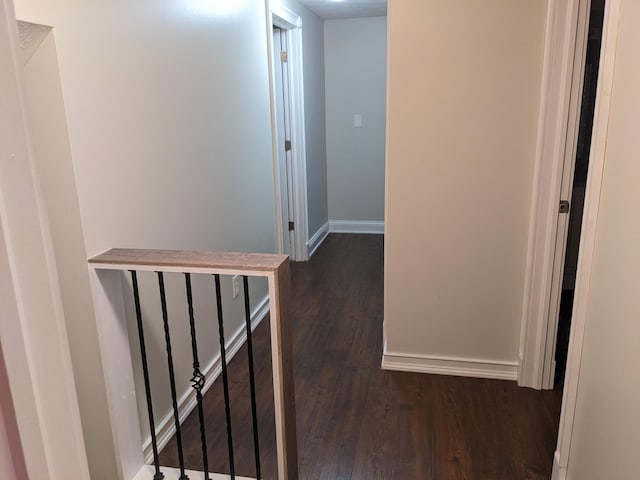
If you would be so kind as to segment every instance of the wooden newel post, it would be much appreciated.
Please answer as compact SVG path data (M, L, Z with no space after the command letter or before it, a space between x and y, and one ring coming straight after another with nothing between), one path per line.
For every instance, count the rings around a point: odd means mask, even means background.
M279 480L298 480L295 393L293 375L293 353L290 274L290 263L288 257L269 277L270 311L270 319L274 394L276 437L277 442L278 474Z

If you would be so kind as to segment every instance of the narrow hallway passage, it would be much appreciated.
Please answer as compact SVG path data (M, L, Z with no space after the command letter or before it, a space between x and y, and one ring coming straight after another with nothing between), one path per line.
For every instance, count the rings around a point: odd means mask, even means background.
M292 264L295 375L300 479L355 480L389 479L406 480L474 479L479 480L550 479L561 401L561 391L542 392L518 388L516 382L381 371L383 306L383 236L331 234L309 262ZM266 318L254 333L254 348L257 368L260 441L263 478L276 478L276 471L268 322ZM231 393L236 474L255 477L247 376L246 350L242 348L230 364ZM224 406L221 384L218 380L204 398L210 470L228 472ZM200 433L195 410L182 426L186 467L201 470ZM174 437L161 453L161 465L177 466L176 441Z

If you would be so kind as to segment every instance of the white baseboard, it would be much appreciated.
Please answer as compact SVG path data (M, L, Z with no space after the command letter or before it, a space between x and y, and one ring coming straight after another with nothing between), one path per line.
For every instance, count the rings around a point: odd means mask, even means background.
M551 480L567 480L567 467L560 466L559 459L559 453L557 450L554 455L554 460L553 465L552 476Z
M384 221L355 221L333 220L329 220L329 231L332 233L346 233L369 234L384 234Z
M504 362L488 360L452 357L428 356L399 354L386 352L383 356L381 368L387 370L459 376L494 379L517 380L518 362Z
M159 452L176 433L172 409L156 424L156 437ZM197 405L196 392L190 385L178 399L179 423L182 424ZM227 363L231 361L235 355L248 339L244 322L226 343L226 353ZM219 352L201 371L207 379L202 393L205 394L219 376L222 370L221 357ZM256 328L269 312L269 298L267 294L254 310L251 317L251 324L252 332ZM153 454L151 442L151 434L144 439L142 444L145 462L150 463L153 458Z
M311 257L327 237L330 231L329 222L327 222L317 230L315 234L311 237L307 243L308 253L308 257L311 258Z
M133 480L148 480L154 477L154 466L144 465ZM167 467L161 467L161 471L164 475L164 480L178 480L181 478L179 469ZM184 470L187 477L191 479L199 479L203 477L203 471ZM212 480L227 480L231 479L231 475L210 473L208 477ZM236 480L256 480L246 477L234 476Z

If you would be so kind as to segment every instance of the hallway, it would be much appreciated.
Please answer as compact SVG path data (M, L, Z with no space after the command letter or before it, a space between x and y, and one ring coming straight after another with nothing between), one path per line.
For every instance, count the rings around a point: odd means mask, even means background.
M550 479L561 401L561 391L538 391L518 388L516 382L381 371L383 306L383 236L331 234L308 263L292 263L295 377L300 479L342 479L365 480L378 479L416 480L468 479L479 480ZM247 379L246 351L243 347L230 364L231 393L236 474L255 477ZM262 470L264 478L275 478L276 470L269 353L268 321L264 321L254 333ZM228 471L224 407L221 384L218 380L205 397L204 404L207 417L207 437L210 471ZM200 432L195 410L184 423L182 429L186 467L201 470ZM175 436L161 453L161 465L178 466Z

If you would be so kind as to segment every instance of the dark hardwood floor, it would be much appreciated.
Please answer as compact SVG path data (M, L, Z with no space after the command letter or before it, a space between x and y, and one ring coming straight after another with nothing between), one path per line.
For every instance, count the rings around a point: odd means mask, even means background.
M375 235L331 235L309 262L292 264L295 377L300 479L347 480L393 479L398 480L546 480L550 478L561 402L561 390L542 392L520 388L513 382L385 371L381 370L383 305L383 237ZM269 354L268 322L265 318L254 334L257 370L260 439L264 479L276 479L275 441ZM246 353L243 348L230 364L230 373L236 474L255 477L253 458ZM217 381L204 398L210 471L228 473L228 465L221 381ZM195 410L185 422L182 431L187 468L202 470L198 417ZM161 465L177 466L176 441L174 437L161 454Z

